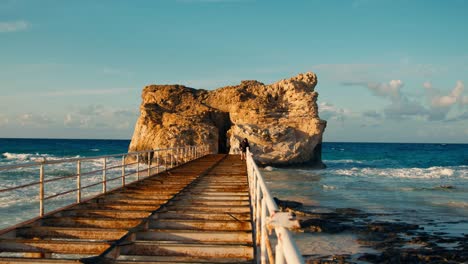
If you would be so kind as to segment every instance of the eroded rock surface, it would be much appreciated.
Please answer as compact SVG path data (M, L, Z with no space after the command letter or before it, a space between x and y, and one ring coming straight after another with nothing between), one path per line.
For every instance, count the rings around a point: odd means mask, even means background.
M163 148L188 145L209 144L212 152L225 152L236 153L239 143L244 137L248 139L257 162L262 164L281 165L306 164L317 166L323 166L321 159L321 149L322 135L326 126L326 121L320 119L318 114L317 99L318 93L314 91L317 81L316 75L309 72L268 85L255 81L242 81L240 85L223 87L212 91L194 89L180 85L151 85L144 88L142 96L141 113L136 125L129 151Z

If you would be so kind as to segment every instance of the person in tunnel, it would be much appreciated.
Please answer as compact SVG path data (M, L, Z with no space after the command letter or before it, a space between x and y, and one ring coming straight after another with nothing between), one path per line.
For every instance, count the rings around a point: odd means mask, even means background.
M246 160L246 154L247 148L250 148L250 146L247 138L244 138L240 143L239 147L241 151L241 160Z

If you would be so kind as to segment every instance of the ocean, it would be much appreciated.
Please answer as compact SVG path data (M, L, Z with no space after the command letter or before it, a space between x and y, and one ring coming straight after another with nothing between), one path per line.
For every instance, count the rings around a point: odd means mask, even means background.
M327 168L322 170L282 169L267 167L265 171L265 177L272 194L281 199L287 199L303 203L302 210L319 213L328 213L352 208L371 215L364 219L352 219L347 224L366 228L376 223L401 223L419 225L418 231L422 237L440 241L466 241L462 244L447 243L451 251L446 255L463 253L468 235L468 144L349 143L324 143L322 155ZM375 248L362 246L368 242L359 242L359 232L304 233L296 233L296 238L301 251L305 255L323 255L327 256L340 255L360 256L364 253L376 253ZM428 248L427 243L397 245L403 247ZM397 254L394 249L388 248L389 254ZM417 239L406 238L400 233L404 240L412 241ZM434 243L434 249L444 243Z
M461 237L468 233L468 144L462 144L334 143L326 142L323 146L323 159L328 168L322 170L290 169L267 167L263 169L267 183L273 195L283 200L291 200L303 203L303 209L313 212L329 212L342 208L350 208L371 214L374 221L383 221L413 223L423 226L427 231ZM83 140L61 139L0 139L0 166L42 160L44 157L49 160L123 153L128 150L129 140ZM294 234L303 254L352 254L373 251L356 243L356 236L348 233L332 234L303 232ZM37 215L37 206L27 194L19 191L12 195L0 194L0 229ZM38 178L38 172L0 172L0 189L11 186L19 182ZM71 168L58 168L50 173L58 175Z

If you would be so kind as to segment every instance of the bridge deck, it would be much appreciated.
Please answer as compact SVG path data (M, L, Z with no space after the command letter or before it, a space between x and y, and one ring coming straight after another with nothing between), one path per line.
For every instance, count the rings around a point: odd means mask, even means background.
M89 201L58 212L26 225L17 227L0 237L0 263L151 263L242 262L251 263L254 258L250 204L247 176L245 164L236 155L209 155L204 157L106 194Z

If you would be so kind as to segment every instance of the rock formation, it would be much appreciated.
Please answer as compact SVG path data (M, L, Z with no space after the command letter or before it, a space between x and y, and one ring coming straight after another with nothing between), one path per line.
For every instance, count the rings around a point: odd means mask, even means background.
M144 88L142 95L141 114L137 122L129 151L133 151L199 144L209 144L212 152L231 153L237 153L240 140L248 137L255 160L261 164L277 165L287 165L304 164L316 166L323 166L321 159L321 149L322 135L326 126L326 121L319 119L316 101L318 94L314 89L317 83L316 75L309 72L268 85L255 81L242 81L240 85L223 87L212 91L194 89L179 85L151 85Z

